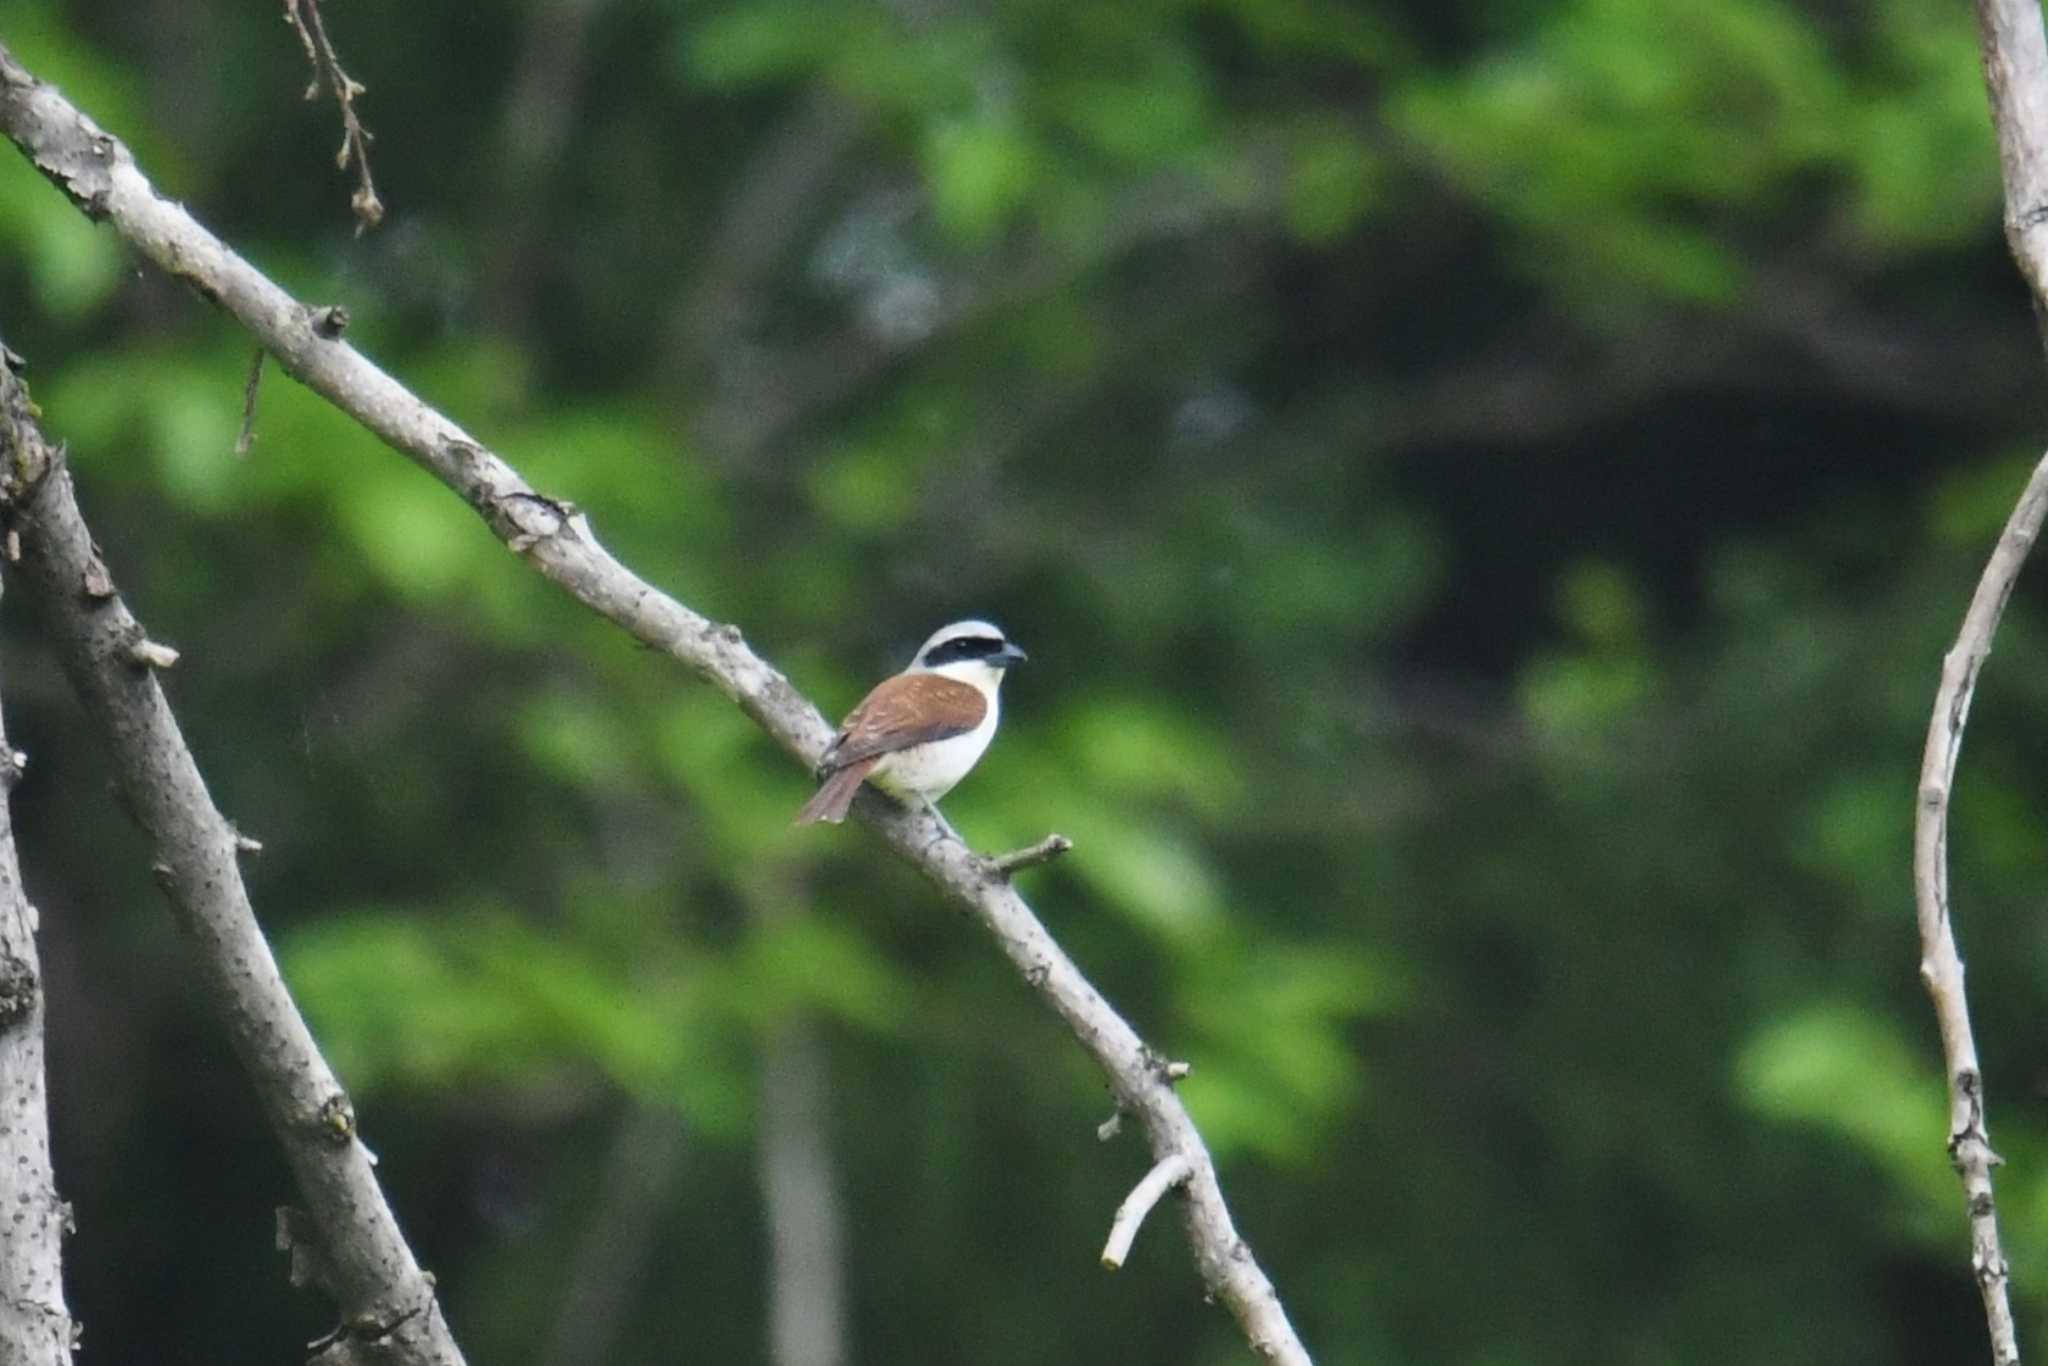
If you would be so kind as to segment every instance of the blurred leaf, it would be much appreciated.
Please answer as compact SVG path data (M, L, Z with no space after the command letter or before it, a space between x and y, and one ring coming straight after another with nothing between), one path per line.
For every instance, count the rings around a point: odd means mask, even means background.
M1062 769L1073 777L1098 783L1114 794L1136 798L1169 798L1214 820L1237 804L1245 779L1220 739L1157 703L1126 697L1070 702L1062 707L1059 717Z
M957 119L936 126L924 143L924 159L937 218L954 234L969 242L984 240L1005 226L1028 197L1038 176L1036 147L1017 130L993 119Z
M2001 533L2038 459L2038 455L2018 455L1986 461L1946 474L1935 487L1930 503L1929 521L1934 534L1948 544L1968 548L1983 548L1986 553Z
M1293 141L1286 211L1291 229L1308 242L1332 242L1351 232L1374 204L1380 175L1377 159L1361 137L1339 125L1307 129Z
M1850 1006L1812 1006L1761 1027L1736 1059L1736 1081L1746 1101L1768 1117L1818 1127L1864 1152L1925 1210L1952 1217L1958 1188L1940 1147L1948 1131L1947 1103L1938 1067L1903 1044L1893 1024Z
M1560 617L1588 645L1615 648L1639 646L1644 642L1648 616L1637 584L1625 570L1608 562L1583 561L1569 568L1561 578L1558 593Z
M903 456L898 448L877 444L848 448L813 466L806 487L818 509L838 524L855 531L873 534L886 532L902 524L915 508L917 496L915 481L904 479Z
M909 980L852 928L837 925L819 915L802 915L763 927L751 936L727 986L739 1013L765 1026L776 1025L798 1010L820 1011L871 1031L900 1031L910 1022L917 997Z
M1300 1164L1316 1154L1327 1126L1357 1103L1364 1082L1362 1061L1345 1036L1353 1023L1398 1011L1407 994L1398 975L1380 958L1340 944L1293 946L1246 941L1233 953L1204 959L1183 995L1182 1009L1201 1032L1202 1044L1191 1075L1179 1085L1212 1147L1222 1154L1245 1148L1275 1160Z
M1610 658L1591 655L1572 656L1557 654L1534 659L1525 670L1518 689L1522 710L1539 730L1564 739L1584 739L1625 719L1654 694L1654 675L1648 663L1636 657Z

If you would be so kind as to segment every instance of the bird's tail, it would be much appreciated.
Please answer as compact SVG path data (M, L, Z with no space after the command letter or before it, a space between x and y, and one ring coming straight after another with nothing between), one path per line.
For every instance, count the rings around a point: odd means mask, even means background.
M855 794L863 781L879 761L880 756L862 760L835 771L827 777L818 791L796 816L793 825L818 822L840 823L845 819Z

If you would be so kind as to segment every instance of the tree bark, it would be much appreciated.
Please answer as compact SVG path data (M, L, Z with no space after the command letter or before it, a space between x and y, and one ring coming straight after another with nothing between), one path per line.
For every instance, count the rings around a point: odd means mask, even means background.
M0 1361L10 1366L71 1366L75 1328L62 1293L61 1243L70 1221L70 1209L57 1195L51 1162L45 1082L43 987L36 944L37 914L24 891L6 795L20 778L25 762L0 733L0 1168L6 1208L0 1220ZM0 465L11 466L21 457L20 442L27 398L9 374L0 384ZM0 348L0 370L6 366L4 348Z
M356 1130L354 1112L291 998L247 897L237 859L253 847L214 806L155 675L178 655L148 638L116 591L112 576L80 514L61 454L43 438L20 380L0 366L0 412L6 413L6 463L0 467L0 525L20 573L42 600L59 662L108 745L123 798L153 844L155 874L198 955L198 968L294 1172L306 1211L280 1210L277 1234L281 1249L291 1251L293 1281L318 1283L340 1306L343 1322L314 1354L326 1366L389 1362L393 1366L462 1366L431 1286L396 1227Z

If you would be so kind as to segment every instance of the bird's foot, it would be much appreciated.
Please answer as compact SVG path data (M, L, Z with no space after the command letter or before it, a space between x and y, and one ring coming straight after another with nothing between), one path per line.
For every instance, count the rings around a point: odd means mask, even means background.
M965 843L930 798L921 794L919 798L939 829L924 846L924 852L928 852L934 847L948 838L963 844Z

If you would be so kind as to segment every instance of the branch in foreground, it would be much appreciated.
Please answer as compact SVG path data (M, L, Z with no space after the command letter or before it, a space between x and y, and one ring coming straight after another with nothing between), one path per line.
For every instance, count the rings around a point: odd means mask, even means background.
M6 1171L7 1210L0 1224L0 1361L21 1366L71 1366L75 1328L64 1300L61 1269L62 1241L71 1214L55 1189L49 1147L44 1059L44 991L35 939L37 916L24 891L5 795L22 773L23 761L0 734L0 1171ZM0 363L0 466L13 464L16 425L25 415L26 398L1 359Z
M53 642L67 676L105 738L126 803L154 844L155 871L198 953L198 966L293 1170L307 1212L282 1214L279 1238L293 1254L293 1280L318 1282L341 1308L342 1324L315 1357L323 1365L462 1366L428 1278L415 1263L377 1184L348 1101L295 1007L251 908L237 862L242 838L214 806L155 676L158 662L137 651L148 639L121 599L77 507L68 470L33 421L26 390L0 366L0 409L7 419L0 437L0 515L20 543L19 569L43 601Z
M781 674L748 648L738 628L711 622L632 574L599 544L574 506L535 492L513 468L342 341L320 333L314 310L296 301L199 225L182 207L157 195L123 144L104 132L0 47L0 128L92 218L109 220L128 244L246 325L288 372L465 498L509 548L573 598L650 646L669 654L718 688L809 770L833 733L825 718ZM863 805L863 814L892 848L974 916L1105 1071L1119 1105L1143 1124L1155 1162L1179 1153L1190 1163L1184 1224L1207 1292L1228 1307L1260 1360L1304 1366L1310 1361L1274 1289L1231 1221L1210 1155L1158 1058L1076 968L993 864L949 837L931 814Z

